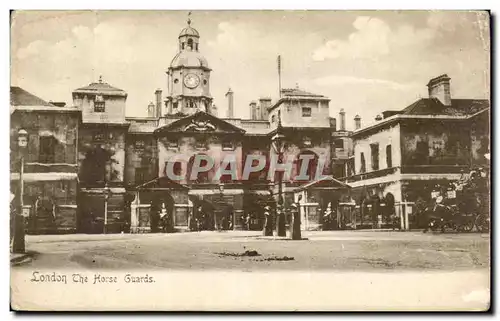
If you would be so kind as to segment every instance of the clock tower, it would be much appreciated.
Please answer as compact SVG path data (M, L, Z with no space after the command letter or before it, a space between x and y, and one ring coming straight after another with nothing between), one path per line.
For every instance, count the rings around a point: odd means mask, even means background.
M177 54L173 59L167 72L168 80L168 95L166 101L167 114L173 115L180 114L189 115L201 110L210 113L212 108L212 99L209 88L210 82L210 74L211 70L208 65L207 61L199 51L199 32L191 26L191 20L187 19L188 26L181 31L178 38L179 45Z

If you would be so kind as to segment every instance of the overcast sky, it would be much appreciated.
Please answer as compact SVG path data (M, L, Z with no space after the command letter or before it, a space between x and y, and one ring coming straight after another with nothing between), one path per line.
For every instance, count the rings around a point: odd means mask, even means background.
M226 112L225 93L230 86L235 93L235 116L249 118L249 102L263 96L270 96L274 99L278 96L277 55L282 55L282 87L299 87L304 90L325 95L330 98L330 114L335 117L341 108L346 109L348 128L353 128L353 116L360 114L365 125L383 110L403 108L420 97L427 97L426 84L430 78L446 73L451 77L453 98L489 98L489 31L488 18L484 13L468 12L294 11L192 11L192 26L200 32L200 51L205 55L211 68L211 93L222 117ZM161 88L166 93L166 71L177 50L178 34L186 25L187 11L136 11L88 12L19 12L13 16L11 45L12 85L20 86L46 100L71 102L71 91L95 81L102 75L105 82L128 92L127 116L144 116L149 102L154 100L154 89Z

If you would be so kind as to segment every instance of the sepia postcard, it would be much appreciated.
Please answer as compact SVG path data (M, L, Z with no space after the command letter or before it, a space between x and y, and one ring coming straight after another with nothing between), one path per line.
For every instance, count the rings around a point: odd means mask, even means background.
M226 11L36 11L11 11L10 158L10 298L13 311L488 311L490 307L490 153L490 13L486 11L320 11L297 10Z

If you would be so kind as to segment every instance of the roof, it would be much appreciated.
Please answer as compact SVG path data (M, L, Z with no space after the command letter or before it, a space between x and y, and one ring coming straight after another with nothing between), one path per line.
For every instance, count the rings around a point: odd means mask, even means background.
M194 28L189 25L189 26L182 29L179 35L179 38L183 36L188 36L199 37L199 32Z
M305 91L298 88L294 88L296 89L283 89L281 90L282 96L286 97L293 96L313 97L325 97L324 95L316 94Z
M352 188L349 185L342 182L336 179L332 176L326 176L320 179L303 185L297 188L296 191L298 191L312 188L333 189L348 189Z
M181 67L179 66L190 67L200 67L209 68L208 63L205 57L201 53L194 51L183 50L176 54L172 60L170 66L172 68Z
M100 81L98 82L90 83L88 86L82 87L74 90L74 92L81 93L104 93L110 95L125 96L127 95L125 91L121 89L114 87L107 83Z
M19 87L11 86L10 89L10 102L11 106L45 106L56 107L56 106L38 97Z
M490 107L489 101L485 99L451 99L451 106L445 106L437 98L422 98L402 110L399 114L408 115L437 115L460 116L469 116Z
M200 110L193 114L174 121L170 123L158 128L154 130L154 133L160 133L174 131L181 129L182 131L203 132L206 130L209 132L228 132L244 134L245 130L231 123L206 112L201 110Z
M490 103L488 99L451 99L451 106L445 106L437 98L423 98L415 102L399 112L391 111L385 112L386 117L381 120L362 128L355 130L352 135L354 136L362 134L364 135L368 132L380 127L397 122L403 119L421 119L446 120L463 120L472 118L481 113L489 111Z

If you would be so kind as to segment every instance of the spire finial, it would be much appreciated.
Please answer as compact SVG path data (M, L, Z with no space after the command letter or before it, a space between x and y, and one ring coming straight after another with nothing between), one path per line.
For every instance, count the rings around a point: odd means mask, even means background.
M300 83L296 82L296 89L299 89L299 84Z
M188 13L188 17L187 22L190 27L191 21L190 17L192 13L190 10Z
M100 75L99 78L99 83L102 83L102 75Z

